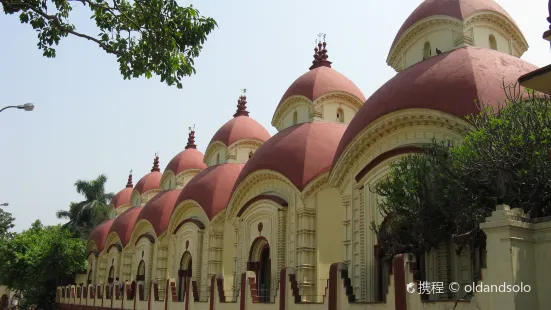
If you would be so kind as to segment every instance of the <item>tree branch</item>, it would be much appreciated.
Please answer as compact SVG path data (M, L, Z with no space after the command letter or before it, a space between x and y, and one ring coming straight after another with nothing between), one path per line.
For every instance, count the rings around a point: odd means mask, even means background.
M57 27L61 31L92 41L96 43L107 52L120 56L123 54L111 48L99 40L95 38L88 35L77 32L67 27L63 26L59 18L54 15L50 15L45 12L41 9L35 6L23 2L11 3L7 0L0 0L0 4L1 3L15 10L21 7L32 10L32 11L46 19L53 22L53 25Z

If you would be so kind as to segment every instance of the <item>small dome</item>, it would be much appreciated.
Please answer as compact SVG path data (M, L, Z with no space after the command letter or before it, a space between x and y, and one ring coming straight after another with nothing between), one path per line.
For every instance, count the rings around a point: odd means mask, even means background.
M181 192L181 190L172 190L164 191L158 194L145 204L141 211L136 222L138 222L142 219L147 220L153 227L157 236L163 233L168 227L169 221L177 199Z
M209 167L201 172L193 178L190 181L181 192L175 204L176 207L182 202L186 200L194 200L202 207L207 216L211 219L227 206L236 180L244 165L235 163L227 163Z
M342 74L335 70L329 67L321 66L307 72L293 82L287 90L280 101L278 108L287 99L293 96L303 96L313 101L326 94L334 92L342 92L347 93L356 97L361 101L365 101L365 97L359 88L350 80Z
M160 189L160 183L162 175L159 168L159 158L156 154L154 161L153 169L152 167L151 172L142 177L133 189L137 191L141 194L145 193L150 190L156 189Z
M336 162L349 143L365 128L377 119L389 113L405 109L420 108L436 110L460 117L478 113L479 109L474 100L494 106L504 103L505 97L505 92L502 88L503 83L515 83L520 76L538 68L533 65L513 56L489 49L470 47L465 47L435 56L414 65L399 73L380 88L370 97L358 112L349 125L339 145L335 159Z
M464 21L472 15L481 11L492 11L500 14L508 18L510 22L516 26L514 21L500 5L493 0L426 0L418 6L405 21L399 30L392 44L392 48L406 31L412 26L423 19L433 16L442 15L452 17Z
M176 175L184 171L194 169L198 169L202 170L207 168L207 165L203 161L205 156L201 152L196 149L195 140L195 131L191 130L188 136L188 141L185 150L176 155L169 163L164 171L170 170Z
M125 188L117 193L112 199L109 205L113 205L115 209L123 205L131 203L130 202L130 200L133 189L132 178L132 172L130 172L127 184Z
M238 101L237 110L234 116L234 118L225 123L214 135L209 144L218 141L222 143L228 147L235 142L240 140L247 139L260 140L258 141L265 142L270 138L270 134L268 132L263 126L253 119L249 117L249 113L246 109L246 98L243 94Z
M120 239L124 248L130 239L133 228L137 221L139 215L143 207L132 207L125 211L115 219L114 219L112 224L109 230L109 233L116 232Z
M312 123L304 123L290 127L281 131L261 146L247 163L243 169L236 183L236 186L250 174L256 171L265 169L275 171L280 173L289 179L299 190L303 190L306 185L318 176L330 170L336 148L340 140L346 129L346 125L337 123L321 122L316 122Z
M101 253L103 251L108 233L114 221L113 219L109 219L100 224L93 229L89 236L89 241L94 241L95 244L97 248L98 253Z

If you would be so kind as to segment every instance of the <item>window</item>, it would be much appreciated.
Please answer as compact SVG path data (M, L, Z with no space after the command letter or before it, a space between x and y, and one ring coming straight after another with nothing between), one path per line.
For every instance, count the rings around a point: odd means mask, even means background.
M293 125L296 125L298 122L298 115L297 111L294 111L293 116Z
M423 50L423 60L428 59L431 55L431 46L429 41L425 42Z
M489 43L490 49L495 50L497 50L497 43L495 37L492 35L490 35L489 38Z
M337 110L337 121L340 123L344 123L344 113L343 109L339 107Z
M217 154L216 159L216 164L220 164L220 154Z
M253 155L253 151L250 151L248 156L249 160Z

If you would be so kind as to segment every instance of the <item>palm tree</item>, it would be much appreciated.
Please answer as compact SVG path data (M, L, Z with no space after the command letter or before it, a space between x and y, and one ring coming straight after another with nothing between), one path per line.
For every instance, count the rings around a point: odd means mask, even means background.
M71 202L68 211L64 210L57 211L56 216L60 219L68 219L70 221L64 225L80 237L86 239L93 228L108 218L108 204L115 194L105 192L105 185L107 181L107 177L102 174L95 179L90 181L82 180L77 180L74 184L78 193L84 196L85 200L78 202Z

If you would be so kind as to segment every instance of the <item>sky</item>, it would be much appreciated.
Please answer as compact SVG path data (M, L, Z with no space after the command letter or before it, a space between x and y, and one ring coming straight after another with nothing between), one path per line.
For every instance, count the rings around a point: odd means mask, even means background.
M134 184L152 168L154 153L159 152L162 171L172 157L185 148L189 127L195 124L198 149L204 152L215 131L233 116L241 89L246 88L249 114L275 135L276 131L271 125L273 113L282 95L294 80L307 71L311 64L315 40L319 32L326 33L328 54L334 68L352 80L368 97L396 73L386 63L386 57L396 33L405 19L423 1L417 0L374 1L285 0L269 1L247 0L205 0L190 2L204 15L213 17L220 25L209 37L196 63L197 74L185 79L183 90L167 86L156 77L124 80L119 72L115 56L109 55L92 43L76 37L64 38L57 49L57 58L46 59L37 48L36 32L28 25L21 25L16 15L0 15L0 91L0 107L31 102L36 106L33 112L11 109L0 113L0 198L0 203L10 203L5 209L15 217L16 233L26 229L37 219L48 225L62 223L55 215L56 210L68 208L70 202L83 200L75 191L74 182L78 179L91 180L102 174L108 175L107 190L115 193L124 188L130 169L134 170ZM550 44L541 38L547 26L547 0L497 0L515 20L531 46L522 59L539 66L551 63ZM78 31L95 34L96 29L87 10L75 2L76 9L71 17Z

